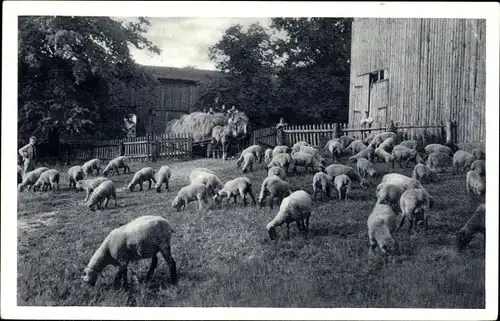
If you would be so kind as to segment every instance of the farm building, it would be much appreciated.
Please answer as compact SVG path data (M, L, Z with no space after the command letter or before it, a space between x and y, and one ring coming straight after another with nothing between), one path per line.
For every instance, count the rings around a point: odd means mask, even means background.
M369 111L369 116L374 120L372 127L384 126L392 120L397 124L426 125L433 125L449 121L456 121L456 139L458 143L485 142L485 91L486 21L474 19L435 19L357 18L353 21L352 32L349 125L358 128L365 111Z

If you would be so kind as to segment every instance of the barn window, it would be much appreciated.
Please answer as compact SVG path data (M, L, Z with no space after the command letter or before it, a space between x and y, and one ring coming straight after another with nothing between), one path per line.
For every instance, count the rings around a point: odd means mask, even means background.
M375 71L370 73L370 83L373 83L378 82L383 80L388 79L388 74L386 69L382 70Z

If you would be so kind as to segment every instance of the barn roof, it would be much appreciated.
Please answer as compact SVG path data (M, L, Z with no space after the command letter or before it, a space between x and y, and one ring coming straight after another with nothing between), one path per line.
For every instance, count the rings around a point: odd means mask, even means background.
M191 81L199 83L204 83L209 81L210 79L222 77L224 75L217 71L196 69L186 68L180 68L159 66L143 65L139 65L140 68L149 72L158 79L180 80L185 81Z

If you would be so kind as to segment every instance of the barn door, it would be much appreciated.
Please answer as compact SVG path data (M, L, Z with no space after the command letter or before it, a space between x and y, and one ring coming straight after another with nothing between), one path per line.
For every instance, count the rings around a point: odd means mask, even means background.
M360 121L364 116L364 112L368 110L369 106L369 89L370 91L369 84L369 74L364 74L366 75L361 75L356 78L355 91L355 100L354 109L353 122L352 127L357 128L360 126Z
M381 70L371 74L370 79L370 100L369 105L370 107L369 114L372 118L374 122L373 121L372 127L382 127L387 125L388 91L389 88L388 83L388 75L387 70Z

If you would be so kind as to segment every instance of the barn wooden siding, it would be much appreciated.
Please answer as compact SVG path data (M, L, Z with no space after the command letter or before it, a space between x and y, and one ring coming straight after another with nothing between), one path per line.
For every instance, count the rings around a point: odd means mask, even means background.
M448 121L457 121L457 142L463 143L474 142L485 142L485 108L486 90L485 86L486 32L486 21L477 19L418 19L363 18L354 19L352 29L351 66L349 123L356 128L369 105L370 115L375 121L374 127L391 120L406 124L432 125ZM374 83L370 87L368 73L385 69L385 79Z

